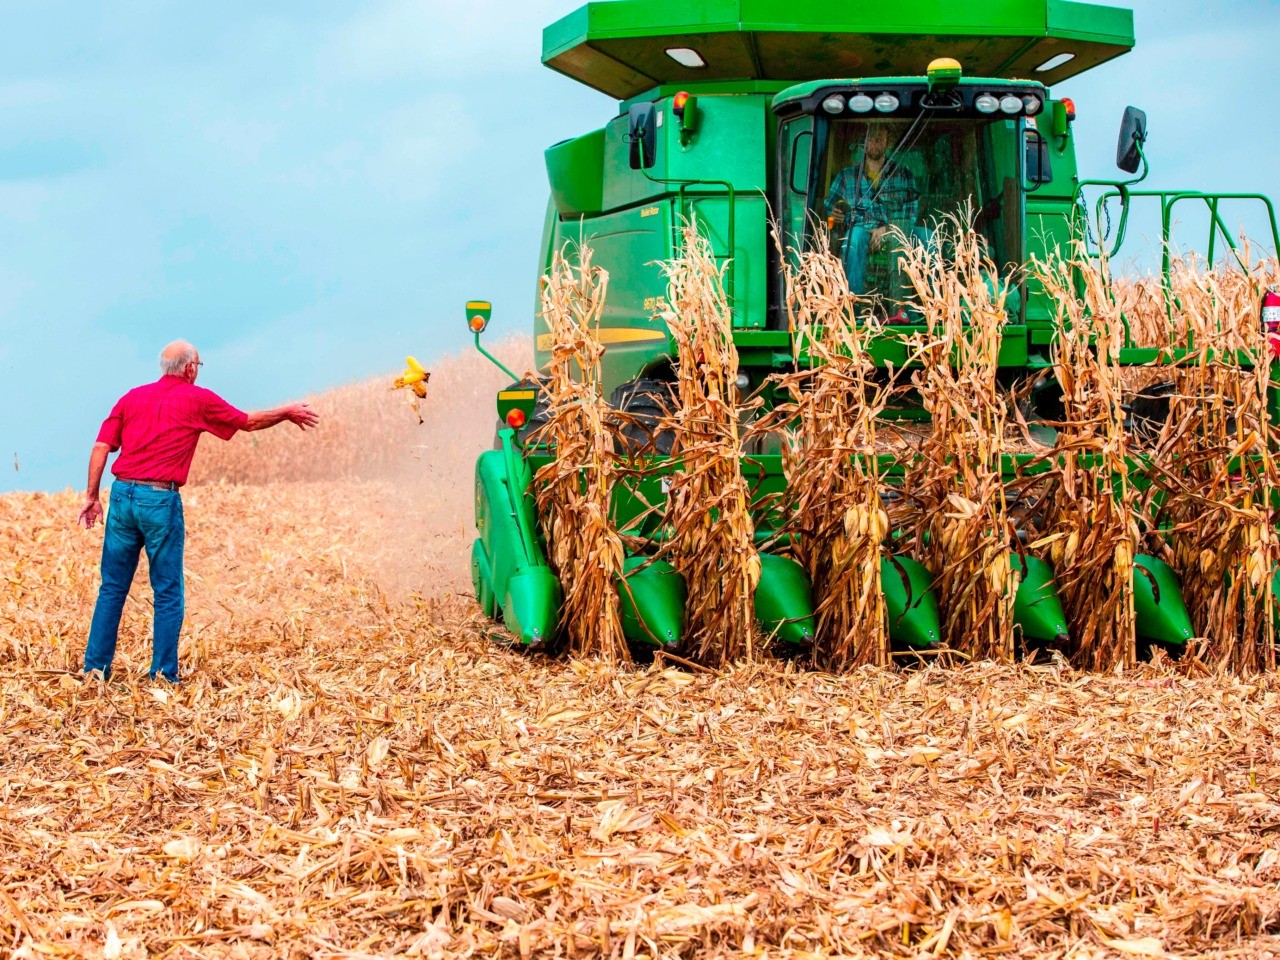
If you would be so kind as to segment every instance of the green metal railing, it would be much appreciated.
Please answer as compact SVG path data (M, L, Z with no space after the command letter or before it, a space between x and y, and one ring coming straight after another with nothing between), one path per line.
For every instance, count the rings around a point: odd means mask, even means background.
M1121 187L1102 193L1097 200L1095 221L1100 221L1107 203L1113 199L1120 198L1122 207L1116 230L1116 238L1108 255L1116 253L1123 243L1127 232L1129 210L1133 199L1158 198L1161 206L1162 271L1167 274L1171 265L1172 253L1173 214L1175 206L1186 201L1201 201L1205 204L1210 217L1209 237L1206 258L1210 266L1215 262L1218 236L1222 237L1242 268L1247 268L1239 253L1238 244L1222 218L1219 207L1223 201L1255 201L1261 203L1266 209L1274 250L1280 251L1280 233L1273 203L1266 194L1233 192L1215 193L1181 190L1131 190ZM1107 184L1090 180L1080 186Z

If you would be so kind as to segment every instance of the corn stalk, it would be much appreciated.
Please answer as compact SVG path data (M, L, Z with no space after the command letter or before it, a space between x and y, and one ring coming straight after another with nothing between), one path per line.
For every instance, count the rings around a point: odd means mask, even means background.
M673 455L680 469L671 476L667 520L672 536L668 551L673 565L685 578L688 592L686 612L689 646L695 659L712 666L756 657L761 651L752 602L762 567L755 546L748 487L741 470L743 443L737 380L738 359L732 336L732 316L724 290L723 267L717 263L710 245L692 221L684 226L682 254L663 266L668 281L667 310L663 314L677 349L677 407L663 424L674 432Z
M1112 291L1108 264L1082 254L1075 260L1033 261L1032 270L1055 305L1057 334L1053 350L1054 370L1063 391L1064 417L1051 455L1053 467L1046 481L1047 546L1072 631L1068 650L1072 662L1081 669L1102 670L1133 663L1136 657L1133 570L1138 535L1136 495L1129 478L1119 353L1124 340L1123 321Z
M631 659L622 630L618 585L623 569L624 547L610 516L610 494L619 471L610 408L602 392L600 359L604 352L598 332L608 281L607 271L592 265L592 249L585 245L577 248L576 264L563 251L557 252L541 287L541 311L554 342L543 388L547 401L548 421L539 431L539 440L550 443L555 459L538 470L534 483L551 565L565 591L560 628L572 655L625 661Z
M912 378L931 419L930 428L908 470L904 488L919 511L913 525L916 549L936 575L936 585L946 616L944 639L948 645L976 659L1011 660L1014 654L1013 606L1019 578L1011 561L1012 531L1001 470L1005 444L1006 406L997 381L999 351L1006 314L1007 287L1001 282L983 239L967 217L951 217L941 221L928 242L923 244L899 233L902 269L912 284L927 330L914 344L921 367Z
M831 252L822 233L815 248L784 260L785 297L797 371L777 378L778 387L792 398L760 422L763 428L785 423L787 444L782 455L787 484L782 505L785 532L793 534L793 552L812 580L816 602L815 663L837 672L865 664L886 665L889 661L887 612L881 586L881 562L889 521L881 502L875 427L888 399L888 389L874 384L875 365L867 351L857 315L861 299L850 291L840 259Z
M1170 414L1156 446L1156 483L1164 495L1158 517L1171 528L1172 562L1205 643L1198 655L1215 669L1248 674L1275 667L1272 573L1280 559L1280 549L1269 492L1275 489L1278 477L1272 448L1275 433L1266 409L1270 361L1259 319L1261 290L1266 277L1249 270L1198 270L1193 262L1181 261L1170 277L1181 326L1190 332L1197 349L1176 370ZM1251 365L1239 365L1237 351L1245 355Z

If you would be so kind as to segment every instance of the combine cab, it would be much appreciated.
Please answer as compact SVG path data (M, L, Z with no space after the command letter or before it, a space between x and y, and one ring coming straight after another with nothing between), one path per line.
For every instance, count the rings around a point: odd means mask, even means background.
M605 126L545 151L551 194L542 243L542 269L568 241L586 240L611 278L601 330L605 390L634 423L655 425L671 390L673 343L662 319L666 283L658 264L678 255L682 223L693 219L725 264L744 396L795 363L770 216L776 218L783 250L805 249L824 228L842 257L852 291L901 303L905 280L881 239L888 226L924 237L937 218L970 209L1011 294L998 363L1009 381L1034 381L1028 413L1051 421L1062 396L1050 364L1055 311L1046 293L1019 268L1069 248L1083 233L1082 194L1086 188L1121 201L1120 240L1134 196L1159 198L1167 237L1177 205L1204 204L1212 214L1213 242L1234 243L1217 210L1223 196L1191 191L1142 193L1134 186L1146 174L1146 118L1132 107L1123 117L1118 162L1128 181L1087 181L1077 171L1073 134L1074 104L1051 94L1051 86L1130 51L1133 19L1129 10L1058 0L889 5L832 4L826 0L699 0L681 5L645 0L589 3L544 31L543 63L621 102ZM556 633L561 588L547 563L530 486L550 451L526 440L544 416L537 383L514 376L498 397L499 437L477 464L473 579L480 604L525 646L541 646ZM668 565L630 559L623 602L625 631L635 643L678 647L683 630L683 581ZM892 641L902 649L928 649L940 640L940 616L930 571L909 555L890 555L881 571ZM808 581L794 560L765 553L754 609L766 633L801 646L813 638L813 602ZM1175 577L1164 562L1144 555L1136 560L1135 600L1139 641L1176 650L1195 634ZM1021 555L1015 618L1025 640L1053 644L1070 633L1049 565ZM661 522L643 507L664 497L664 436L651 437L654 470L615 503L618 524L636 540L662 541ZM885 306L871 351L878 365L900 367L908 360L903 335L924 329L910 312ZM750 475L760 504L784 485L780 455L766 450L751 456ZM550 335L539 318L534 325L537 364L549 360ZM1127 345L1120 363L1151 364L1160 351ZM471 304L467 315L479 347L488 305ZM762 510L757 536L768 538L771 520ZM1011 454L1006 470L1013 477L1021 463ZM896 416L922 418L925 412L907 408Z

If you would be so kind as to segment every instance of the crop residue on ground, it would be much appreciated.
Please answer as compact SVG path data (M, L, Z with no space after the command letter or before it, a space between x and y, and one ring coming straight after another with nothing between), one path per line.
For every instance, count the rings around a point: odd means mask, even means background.
M1 498L0 725L5 761L0 778L0 944L19 955L218 956L711 956L748 952L919 956L999 951L1010 956L1263 954L1280 946L1278 680L1211 678L1148 665L1121 675L991 666L903 673L868 667L842 677L770 664L694 673L660 665L616 667L519 655L496 647L470 601L445 590L427 601L381 585L402 554L403 492L383 483L340 482L198 487L187 493L189 614L182 655L190 679L176 690L139 681L149 650L146 589L129 601L118 665L127 678L103 688L72 679L95 589L98 537L73 527L74 496L10 495Z

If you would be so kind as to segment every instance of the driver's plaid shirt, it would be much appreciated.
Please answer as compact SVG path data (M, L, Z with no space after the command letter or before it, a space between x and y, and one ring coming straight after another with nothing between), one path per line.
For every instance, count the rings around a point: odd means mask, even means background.
M882 224L913 225L918 218L919 202L913 173L900 163L888 164L876 182L866 174L862 161L840 171L833 181L826 202L826 214L831 215L842 200L849 205L849 223L876 226Z

